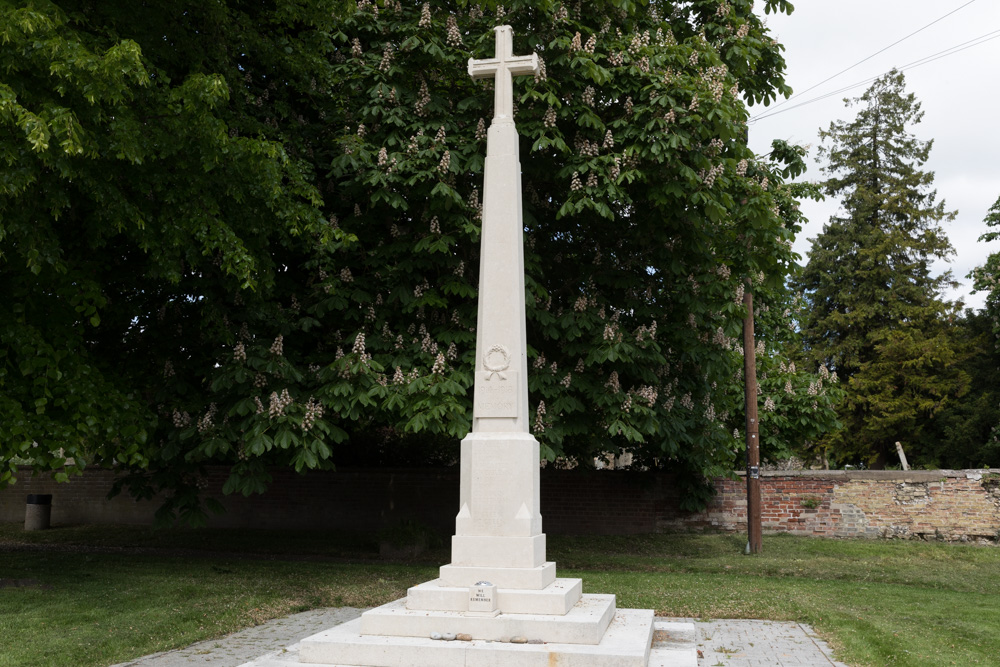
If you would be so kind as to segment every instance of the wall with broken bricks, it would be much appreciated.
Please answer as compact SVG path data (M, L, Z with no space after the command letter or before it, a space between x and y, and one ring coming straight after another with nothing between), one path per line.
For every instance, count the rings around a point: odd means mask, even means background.
M762 517L764 532L833 537L910 537L953 540L996 540L1000 532L1000 469L957 471L786 471L761 473ZM288 470L274 470L272 488L263 496L223 496L220 492L229 470L221 466L209 468L203 482L207 494L219 498L227 508L226 514L209 518L211 526L228 527L375 530L405 520L421 522L447 535L453 531L458 504L458 468L424 469L355 469L300 475ZM716 496L702 513L680 511L680 495L671 475L617 470L586 471L545 469L541 471L541 505L545 532L552 534L630 534L675 531L746 531L745 477L715 479ZM0 492L0 521L23 522L27 494L51 493L53 526L88 523L149 525L159 502L137 501L125 495L107 500L114 474L93 469L63 485L22 470L18 483Z

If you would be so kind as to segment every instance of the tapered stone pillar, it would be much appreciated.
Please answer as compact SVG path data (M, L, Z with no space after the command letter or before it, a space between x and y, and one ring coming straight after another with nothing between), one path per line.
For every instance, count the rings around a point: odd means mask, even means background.
M520 162L513 113L512 76L537 73L538 56L513 57L510 26L497 27L495 58L469 61L469 74L476 78L495 76L495 113L487 136L478 320L472 432L462 441L460 501L450 563L441 567L439 578L410 588L406 598L365 612L361 618L305 639L293 648L302 664L410 667L544 667L556 664L577 667L697 667L694 643L680 651L653 649L653 611L616 609L614 595L583 595L581 579L557 579L555 564L548 561L539 505L539 444L529 432ZM292 667L284 655L254 662L253 667Z
M469 61L469 74L475 78L495 77L494 115L488 132L486 152L473 416L472 432L462 441L460 504L452 546L452 564L442 567L441 578L446 585L467 587L485 579L502 588L542 589L555 581L555 565L545 563L545 542L539 505L539 450L537 441L529 434L525 316L522 194L517 132L513 116L512 78L516 75L531 75L538 72L537 55L513 57L510 26L497 27L495 58Z

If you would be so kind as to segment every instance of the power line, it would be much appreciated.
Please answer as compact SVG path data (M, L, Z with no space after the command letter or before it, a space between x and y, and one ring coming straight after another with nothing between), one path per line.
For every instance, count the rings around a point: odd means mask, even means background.
M976 2L976 0L968 0L970 1L938 18L922 27L874 53L803 91L794 94L776 105L767 111L762 112L758 117L773 112L778 108L798 97L812 90L850 70L893 47L939 22L945 18Z
M897 68L901 72L921 66L979 45L1000 37L1000 30L995 30L931 55L922 58ZM768 112L749 119L751 123L771 117L842 93L873 81L886 73L882 73L833 91L780 110L774 109Z

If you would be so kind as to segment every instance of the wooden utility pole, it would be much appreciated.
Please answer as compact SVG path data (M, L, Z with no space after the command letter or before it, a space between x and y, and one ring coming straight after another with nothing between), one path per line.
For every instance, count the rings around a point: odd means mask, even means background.
M747 467L746 471L747 493L748 553L758 554L762 552L761 527L761 504L759 472L760 461L757 398L757 380L756 375L753 297L751 291L745 290L743 303L747 310L743 331L745 399L747 456Z

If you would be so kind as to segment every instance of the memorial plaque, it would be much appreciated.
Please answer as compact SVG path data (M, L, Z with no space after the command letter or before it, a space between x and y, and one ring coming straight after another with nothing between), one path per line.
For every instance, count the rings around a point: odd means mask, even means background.
M503 374L487 371L480 371L476 373L474 393L474 415L477 419L482 418L516 418L518 414L518 401L519 393L518 372L507 370Z
M482 581L470 587L469 612L493 612L497 610L496 591L497 587L489 582Z

